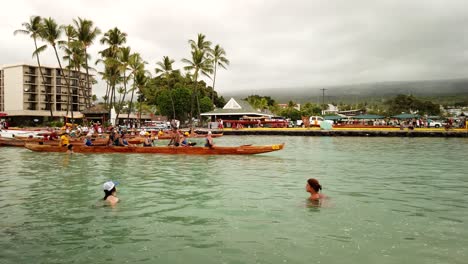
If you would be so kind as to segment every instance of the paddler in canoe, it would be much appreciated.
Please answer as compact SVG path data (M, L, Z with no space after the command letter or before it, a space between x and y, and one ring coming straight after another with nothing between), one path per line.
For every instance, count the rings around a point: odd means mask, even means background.
M70 144L70 140L69 137L68 132L64 132L61 136L60 138L60 142L59 145L62 146L68 146Z
M212 148L214 147L213 138L212 140L212 135L211 131L208 131L206 138L205 148L206 147Z

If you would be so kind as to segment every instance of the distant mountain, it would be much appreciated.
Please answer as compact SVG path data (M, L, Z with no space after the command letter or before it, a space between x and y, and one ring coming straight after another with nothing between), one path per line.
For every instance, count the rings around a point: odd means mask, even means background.
M373 100L377 100L395 96L399 94L411 94L418 97L432 98L439 97L449 97L460 96L464 98L468 97L468 79L451 79L448 80L403 81L387 82L368 83L345 85L340 85L324 87L280 88L263 90L257 94L263 96L270 96L280 102L286 102L290 100L300 103L309 102L316 102L318 103L322 101L322 93L321 88L325 88L325 99L327 102L336 101L348 102L352 101ZM222 94L225 97L234 97L243 98L253 94L247 90Z

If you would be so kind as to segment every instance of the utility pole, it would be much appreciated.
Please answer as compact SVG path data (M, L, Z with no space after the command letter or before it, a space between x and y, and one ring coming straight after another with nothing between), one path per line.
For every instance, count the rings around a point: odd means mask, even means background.
M322 92L322 107L325 107L324 99L325 95L325 90L329 90L327 89L324 88L320 89ZM322 115L324 112L324 110L322 110Z

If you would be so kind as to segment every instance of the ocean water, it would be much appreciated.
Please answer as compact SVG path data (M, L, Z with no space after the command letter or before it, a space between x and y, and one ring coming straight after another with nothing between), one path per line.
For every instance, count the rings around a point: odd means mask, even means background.
M35 153L21 148L0 147L0 263L361 263L468 263L468 138L392 138L225 136L214 140L216 144L223 145L287 143L283 151L251 156L176 156L164 155ZM308 203L305 182L310 177L318 178L328 198L317 204ZM116 195L122 200L114 209L102 202L102 184L109 179L119 181Z

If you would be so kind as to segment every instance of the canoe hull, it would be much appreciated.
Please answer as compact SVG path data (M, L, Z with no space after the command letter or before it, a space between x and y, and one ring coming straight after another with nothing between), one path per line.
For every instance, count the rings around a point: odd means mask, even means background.
M266 153L280 150L284 148L284 143L282 144L274 145L254 146L250 145L229 147L223 146L216 146L212 148L202 147L178 147L168 146L146 147L133 146L129 147L105 146L93 146L89 147L85 146L74 146L72 150L76 153L127 153L136 154L140 153L145 154L171 154L175 155L179 154L186 155L248 155ZM33 151L42 152L66 152L68 148L64 147L52 146L48 145L26 144L25 147Z
M24 147L24 145L25 145L23 141L12 138L0 138L0 146L18 147Z

